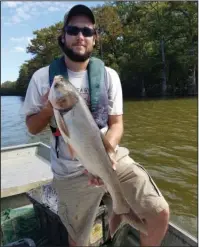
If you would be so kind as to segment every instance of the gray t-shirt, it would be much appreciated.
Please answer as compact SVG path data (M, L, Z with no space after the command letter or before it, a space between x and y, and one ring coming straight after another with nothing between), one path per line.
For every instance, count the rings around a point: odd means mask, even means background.
M36 71L33 75L30 81L23 106L23 111L26 116L37 113L42 109L45 103L42 97L46 94L50 87L49 84L49 65ZM77 160L71 160L70 154L68 150L68 146L64 141L62 137L59 137L58 147L59 151L59 158L57 158L55 147L55 138L53 135L51 138L51 167L55 177L59 179L70 176L76 176L82 174L84 168L81 163ZM109 115L119 115L123 114L123 101L121 83L118 75L116 71L108 67L105 67L106 74L105 79L108 87L109 109L108 111ZM90 103L89 90L88 76L87 71L75 72L68 70L68 74L70 82L76 87L89 106ZM107 126L101 130L104 134L108 130L108 126ZM51 125L55 126L52 118Z

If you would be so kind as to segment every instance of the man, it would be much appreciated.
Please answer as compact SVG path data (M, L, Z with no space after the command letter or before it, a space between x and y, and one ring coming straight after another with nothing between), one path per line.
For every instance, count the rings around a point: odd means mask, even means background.
M106 136L110 143L117 152L117 160L116 171L120 180L123 175L122 187L128 192L127 198L130 202L133 209L137 214L145 223L147 227L148 235L140 233L141 241L141 246L159 246L166 232L169 218L169 208L167 203L159 191L151 178L140 165L133 161L128 155L128 150L118 146L123 134L123 105L121 84L117 73L109 67L105 67L105 71L104 82L107 86L108 100L108 119L107 124L100 129ZM82 246L88 244L90 232L100 203L104 193L103 187L93 185L100 185L101 181L97 178L93 177L88 185L88 177L79 161L71 159L69 147L64 142L61 136L54 134L51 140L51 163L54 176L53 184L58 194L58 207L59 215L68 230L70 246ZM95 19L90 9L83 5L75 5L64 18L64 25L60 36L58 42L64 54L64 66L69 78L70 82L79 90L89 106L91 105L89 81L89 72L88 67L92 51L96 42ZM24 104L24 108L26 116L26 123L30 133L35 134L39 133L50 123L52 130L56 128L53 116L53 110L51 105L47 98L50 87L49 80L49 66L37 70L33 75L28 88ZM120 216L109 210L109 221L111 234L113 234L121 220ZM110 200L105 201L110 209Z

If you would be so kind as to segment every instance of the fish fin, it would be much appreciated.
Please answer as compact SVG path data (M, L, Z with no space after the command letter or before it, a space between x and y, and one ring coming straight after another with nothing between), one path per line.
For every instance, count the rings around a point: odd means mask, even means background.
M54 109L55 116L57 124L62 135L65 135L69 140L70 136L69 131L61 115L58 110ZM75 158L75 152L71 145L68 143L67 142L69 152L72 159L74 160Z
M54 113L58 127L61 133L65 134L69 139L70 137L70 135L67 127L63 120L63 119L59 111L55 109L54 108Z
M109 156L113 165L113 169L116 170L115 165L117 164L116 157L116 153L112 146L106 137L102 132L100 132L101 134L102 141L104 145L105 149Z

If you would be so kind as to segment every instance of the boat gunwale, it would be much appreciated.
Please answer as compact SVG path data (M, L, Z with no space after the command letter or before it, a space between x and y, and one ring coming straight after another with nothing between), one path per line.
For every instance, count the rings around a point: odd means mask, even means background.
M198 239L185 230L181 228L181 227L174 223L170 221L169 224L169 226L168 231L169 231L178 238L183 240L184 241L185 241L190 244L192 247L193 245L198 243ZM184 236L186 236L186 241L184 238ZM178 234L176 234L174 233L177 232ZM179 232L180 234L179 236Z
M14 150L27 148L31 147L35 147L39 148L39 146L44 146L48 148L50 148L50 146L42 142L37 142L33 143L27 144L22 144L10 146L3 147L1 148L1 152L4 151L2 152L6 151L10 151Z

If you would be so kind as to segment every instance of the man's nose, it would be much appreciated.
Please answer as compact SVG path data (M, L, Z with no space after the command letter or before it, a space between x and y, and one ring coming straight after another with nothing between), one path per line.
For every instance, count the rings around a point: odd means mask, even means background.
M80 31L77 36L77 38L83 39L84 37L81 31Z

